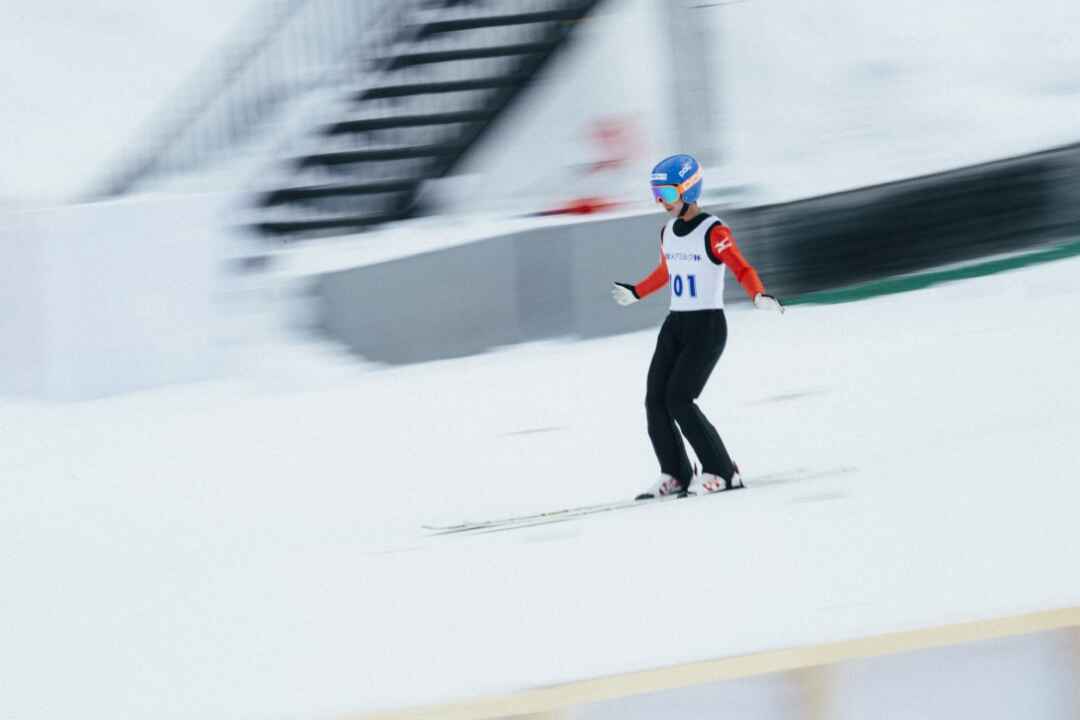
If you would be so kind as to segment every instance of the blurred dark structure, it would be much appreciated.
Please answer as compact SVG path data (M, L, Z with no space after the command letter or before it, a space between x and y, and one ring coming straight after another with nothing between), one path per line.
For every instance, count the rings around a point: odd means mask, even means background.
M1022 250L1080 230L1080 144L1011 159L789 203L736 210L725 214L751 259L766 273L771 288L788 295L830 288L993 254Z
M290 0L275 12L256 36L230 51L222 67L201 73L217 80L194 87L162 115L145 150L108 180L102 195L126 193L152 174L190 170L241 141L290 100L319 87L336 88L352 99L339 117L306 130L312 135L306 153L285 159L278 186L261 193L255 201L261 218L253 227L263 234L288 239L310 235L346 233L419 214L418 196L424 181L447 175L570 39L575 28L602 0L324 0Z
M408 16L387 55L375 61L380 77L355 95L353 112L320 130L333 148L296 159L296 180L331 177L332 183L300 184L270 192L261 199L263 206L291 206L293 218L259 222L260 231L281 236L322 231L348 231L408 217L416 211L417 194L423 181L447 175L511 102L523 92L599 0L447 0L425 3L421 11Z
M558 337L592 337L616 334L656 326L668 311L665 292L628 310L614 305L609 296L610 281L641 279L656 264L659 230L667 216L659 213L535 229L435 252L324 275L317 283L324 330L370 360L403 363L474 354L508 344ZM778 205L714 211L733 227L741 247L773 293L788 297L1000 253L1020 251L1080 234L1080 149L1079 145L949 172ZM728 282L728 298L735 302L744 297L738 283ZM421 288L413 280L425 278Z

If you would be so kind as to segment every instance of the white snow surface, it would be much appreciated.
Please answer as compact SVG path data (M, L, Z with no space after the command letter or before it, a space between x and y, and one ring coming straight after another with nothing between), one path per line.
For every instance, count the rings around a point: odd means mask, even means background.
M547 509L626 498L653 480L656 469L644 427L643 391L655 331L603 339L532 344L465 359L396 368L353 362L326 345L270 344L253 349L233 379L77 404L0 403L0 537L4 591L0 596L0 717L249 718L316 717L430 703L684 662L1065 606L1080 602L1073 552L1079 540L1076 439L1080 434L1080 342L1071 328L1080 310L1080 258L850 305L793 307L785 316L732 307L728 348L701 400L747 477L749 491L512 532L440 538L425 537L421 523ZM824 469L842 466L856 469L834 477L754 488L754 476L797 468ZM667 619L685 611L694 620L674 627Z

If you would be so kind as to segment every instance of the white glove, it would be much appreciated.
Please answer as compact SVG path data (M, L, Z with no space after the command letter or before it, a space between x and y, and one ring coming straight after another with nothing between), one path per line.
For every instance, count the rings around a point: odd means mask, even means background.
M635 303L640 299L634 290L634 286L624 283L614 282L611 292L613 298L619 305L626 306Z
M776 311L782 314L785 310L781 302L769 294L759 293L755 295L753 302L756 308L763 310L771 310Z

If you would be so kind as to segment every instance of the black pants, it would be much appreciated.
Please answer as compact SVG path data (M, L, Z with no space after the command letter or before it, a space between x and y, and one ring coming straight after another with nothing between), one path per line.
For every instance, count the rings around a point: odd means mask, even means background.
M701 393L726 344L727 328L723 310L670 312L661 328L647 377L646 410L649 436L660 464L661 471L678 479L685 485L691 480L692 469L682 438L686 437L702 465L702 471L730 479L735 471L735 467L719 435L695 402Z

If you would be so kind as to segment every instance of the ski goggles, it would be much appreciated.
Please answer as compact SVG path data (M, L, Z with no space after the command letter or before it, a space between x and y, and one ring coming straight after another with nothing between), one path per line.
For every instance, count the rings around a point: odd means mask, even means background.
M673 204L679 200L685 191L701 180L704 172L700 166L693 175L682 183L675 185L655 185L651 186L652 193L656 202L664 202L668 204Z
M668 204L673 204L680 198L680 193L676 185L664 185L662 186L652 186L652 192L656 202L664 202Z

